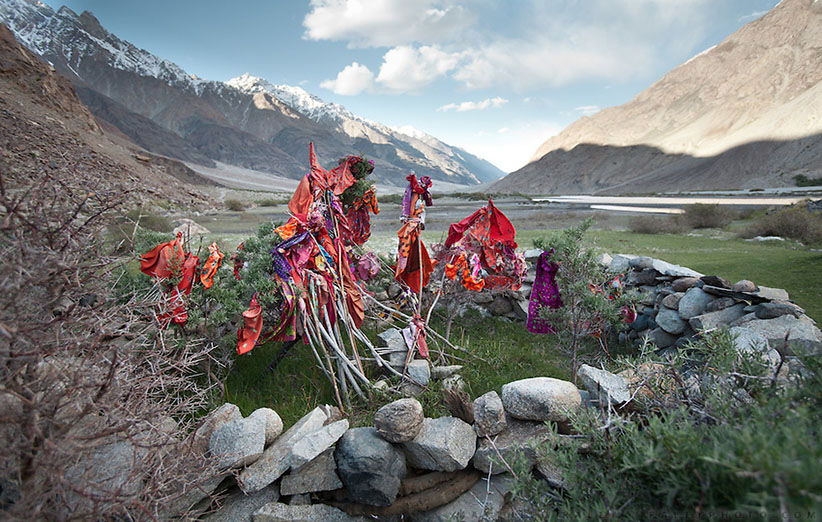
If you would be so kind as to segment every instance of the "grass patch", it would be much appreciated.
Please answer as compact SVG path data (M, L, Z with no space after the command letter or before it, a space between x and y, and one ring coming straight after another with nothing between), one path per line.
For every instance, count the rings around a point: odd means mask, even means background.
M245 203L237 199L227 199L223 202L226 208L231 211L244 211L246 207Z

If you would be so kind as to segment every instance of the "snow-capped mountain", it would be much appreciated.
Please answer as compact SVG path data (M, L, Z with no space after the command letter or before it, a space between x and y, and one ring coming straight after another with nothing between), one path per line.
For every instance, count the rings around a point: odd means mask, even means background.
M77 14L65 6L56 11L37 0L0 0L0 23L6 24L21 42L73 81L80 97L98 118L116 127L139 145L151 151L210 166L215 161L294 178L304 175L307 167L307 144L315 140L321 161L327 164L346 154L364 153L378 165L375 174L380 181L402 185L408 171L457 184L474 184L499 178L505 174L489 163L427 135L410 134L358 117L340 105L326 102L298 87L274 84L247 74L225 83L205 80L189 74L181 68L108 32L90 12Z

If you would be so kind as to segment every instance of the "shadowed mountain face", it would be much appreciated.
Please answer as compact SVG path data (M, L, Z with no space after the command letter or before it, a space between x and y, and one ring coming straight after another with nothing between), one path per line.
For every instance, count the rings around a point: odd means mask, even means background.
M6 24L21 42L54 66L57 71L71 79L94 114L149 151L212 167L215 161L296 179L304 175L308 168L308 143L314 140L320 161L328 166L347 154L364 153L376 163L375 176L383 183L403 185L410 170L437 180L470 185L500 178L504 173L489 163L429 136L411 136L359 118L338 105L328 104L297 87L277 86L247 75L226 83L202 80L186 73L176 65L142 50L106 31L90 12L77 14L65 7L55 12L49 7L32 0L0 0L0 23Z
M784 0L763 17L748 24L716 46L678 66L625 105L609 108L589 117L583 117L539 147L531 163L495 184L492 191L537 193L609 192L618 193L727 188L752 188L792 184L792 176L799 174L818 177L822 168L819 136L822 132L822 0Z

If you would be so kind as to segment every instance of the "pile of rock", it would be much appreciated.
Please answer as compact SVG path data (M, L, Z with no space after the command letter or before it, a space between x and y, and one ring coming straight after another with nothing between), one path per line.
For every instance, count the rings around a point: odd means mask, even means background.
M510 497L511 477L499 456L509 462L517 451L553 484L562 485L561 474L537 454L536 444L548 442L554 435L544 422L567 423L569 413L583 405L582 395L573 383L546 377L518 380L503 386L501 396L492 391L476 399L473 404L475 419L473 426L456 417L425 418L421 404L414 398L402 398L384 406L375 414L373 427L351 428L335 407L317 407L283 433L279 415L265 407L243 418L235 405L225 404L207 416L192 438L193 444L203 446L225 471L232 471L227 480L224 473L199 489L199 498L187 494L185 507L177 503L180 510L209 521L364 520L371 516L409 515L411 520L436 520L456 516L464 520L498 519Z
M599 259L612 273L625 273L626 291L633 293L638 303L638 317L622 335L622 340L640 344L646 338L661 350L681 348L704 332L727 327L739 344L763 352L768 359L778 363L779 357L775 349L783 346L786 339L792 349L804 356L822 351L822 333L800 307L791 301L786 290L759 286L746 279L733 284L721 277L713 275L707 276L686 268L648 257L619 254L614 256L604 256Z

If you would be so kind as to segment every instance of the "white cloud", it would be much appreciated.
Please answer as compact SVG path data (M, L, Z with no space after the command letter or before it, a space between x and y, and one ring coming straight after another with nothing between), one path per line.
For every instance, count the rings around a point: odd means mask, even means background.
M506 127L504 127L497 130L498 133L502 134L506 133L510 131L510 129Z
M468 101L462 102L458 104L452 103L442 106L437 109L438 112L444 112L453 110L459 112L482 110L486 109L490 107L495 108L499 108L508 102L508 100L500 97L496 97L483 100L479 102Z
M438 48L430 46L423 46L418 49L408 46L398 46L385 53L376 81L382 87L389 92L396 93L420 92L426 86L456 67L458 59L457 55L444 52Z
M575 108L574 110L581 113L584 116L589 116L595 114L601 110L599 106L595 105L586 105L580 106Z
M310 10L302 22L305 28L304 38L314 40L348 41L349 47L387 47L415 43L429 44L452 39L454 35L475 22L476 15L453 0L311 0Z
M751 21L759 18L768 12L768 10L763 10L761 11L755 11L747 15L741 16L738 20L738 21L743 22Z
M332 91L336 94L353 96L372 89L374 81L374 75L367 66L354 62L338 73L336 79L323 81L320 85L321 87Z

